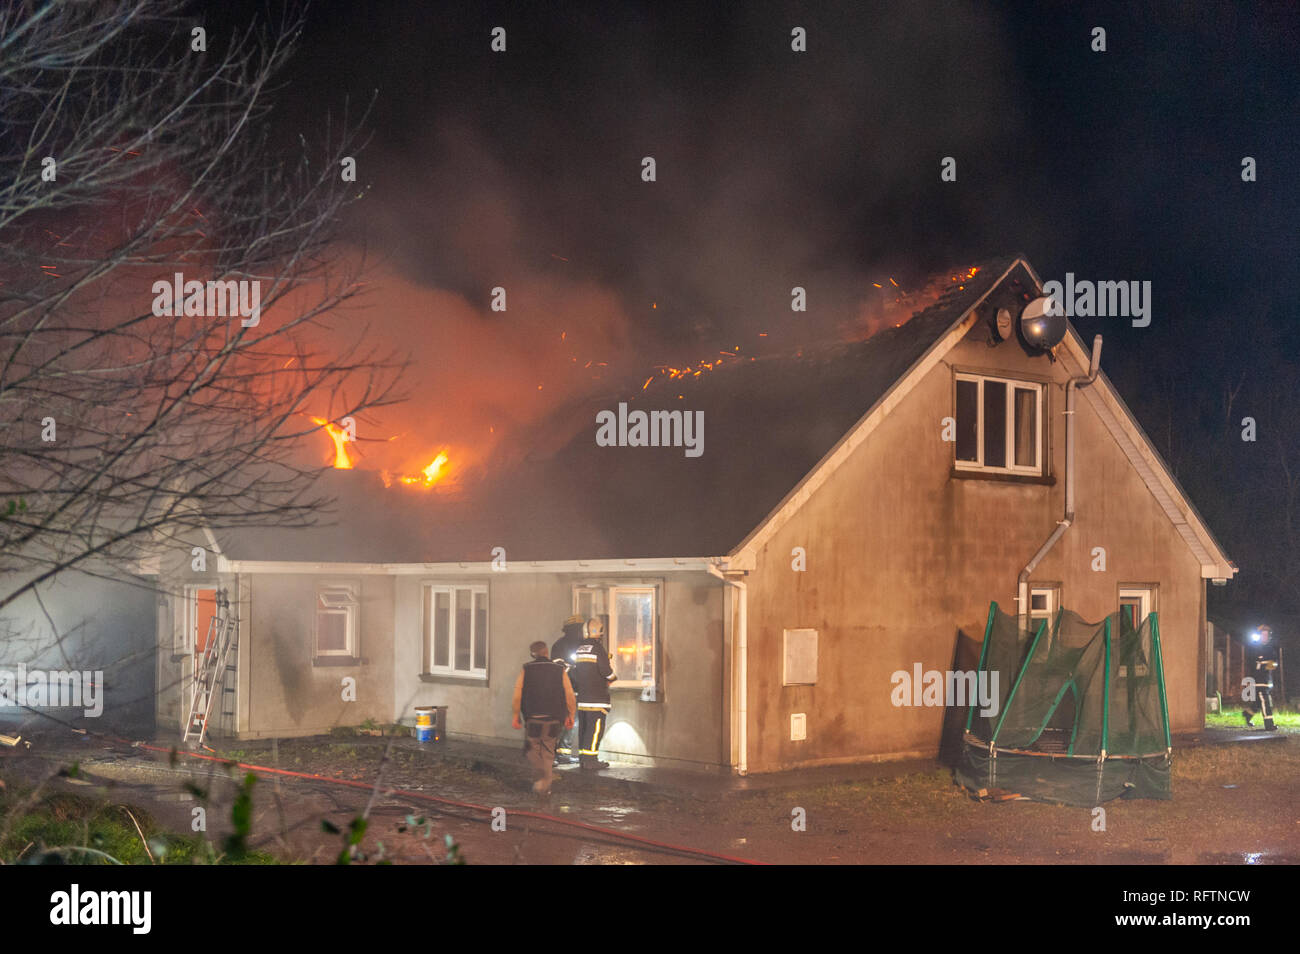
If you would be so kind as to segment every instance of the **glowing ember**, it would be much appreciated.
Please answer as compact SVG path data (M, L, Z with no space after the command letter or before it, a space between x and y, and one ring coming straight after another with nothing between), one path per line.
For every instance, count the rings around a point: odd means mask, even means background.
M642 386L642 390L646 390L657 375L670 380L689 377L693 378L701 376L704 372L713 370L722 365L722 358L739 358L740 356L734 352L718 351L719 357L712 360L701 360L694 365L683 368L663 365L654 366L656 374L650 376ZM739 351L739 346L735 346L735 351Z
M311 420L322 427L331 439L334 445L334 455L332 466L336 469L353 469L355 465L347 449L348 440L346 430L324 419L312 417Z

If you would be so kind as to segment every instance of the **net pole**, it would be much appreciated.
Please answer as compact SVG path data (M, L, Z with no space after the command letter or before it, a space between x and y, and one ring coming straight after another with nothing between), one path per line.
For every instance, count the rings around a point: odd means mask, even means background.
M991 745L995 744L1001 728L1009 712L1016 693L1031 662L1033 661L1038 643L1046 629L1047 620L1043 620L1040 624L1025 660L1008 696L992 735Z
M1108 748L1109 736L1109 708L1111 675L1111 622L1109 616L1104 622L1104 669L1105 677L1103 681L1103 714L1101 748L1101 755L1104 760Z
M998 607L996 601L992 601L989 609L983 643L977 670L977 675L984 670L989 649L993 624ZM966 733L969 734L973 723L973 717L978 700L973 700L968 710L968 716L966 726Z
M1075 749L1080 718L1081 700L1081 694L1078 690L1076 681L1072 680L1072 685L1075 685L1075 691L1074 695L1075 705L1073 724L1067 755L1073 758Z
M1109 736L1109 708L1111 673L1111 619L1108 615L1103 624L1104 651L1103 690L1103 710L1101 748L1097 762L1097 785L1095 801L1098 805L1102 800L1102 792L1105 762L1107 755Z
M1172 747L1162 655L1157 613L1153 612L1150 616L1156 671L1157 675L1162 716L1164 738L1166 745L1167 754L1171 753Z
M1066 692L1072 690L1074 684L1073 677L1071 680L1067 681L1058 692L1054 698L1041 724L1034 737L1028 745L1033 745L1046 729L1048 723L1055 714ZM1072 734L1070 751L1066 754L1072 754L1073 742L1073 736Z

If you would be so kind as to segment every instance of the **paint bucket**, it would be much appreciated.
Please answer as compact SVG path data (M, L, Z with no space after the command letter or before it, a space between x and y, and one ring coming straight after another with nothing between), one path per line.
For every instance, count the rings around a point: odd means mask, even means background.
M415 708L417 713L416 724L416 740L421 743L440 740L440 735L435 733L434 723L438 707L434 706L419 706Z

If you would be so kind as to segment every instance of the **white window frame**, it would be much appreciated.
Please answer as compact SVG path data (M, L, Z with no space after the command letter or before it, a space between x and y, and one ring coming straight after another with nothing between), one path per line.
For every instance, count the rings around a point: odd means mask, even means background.
M1060 603L1060 585L1045 585L1031 586L1029 613L1031 620L1046 619L1050 622L1054 619ZM1047 610L1033 610L1033 597L1040 594L1045 595L1047 599Z
M1120 585L1118 593L1118 602L1122 612L1123 600L1128 599L1136 599L1140 601L1140 613L1139 618L1135 620L1135 625L1139 630L1145 621L1154 610L1155 598L1155 587L1139 585ZM1144 677L1149 673L1146 665L1138 664L1135 676L1139 678ZM1119 665L1118 670L1118 678L1126 678L1128 674L1126 665Z
M360 586L358 581L339 580L319 581L315 589L313 621L313 649L315 658L329 658L333 657L354 658L359 657L358 644L359 624ZM342 615L345 620L345 645L343 649L323 650L320 645L320 618L322 613L329 615ZM327 591L337 591L332 598L333 606L328 603L322 608L323 597ZM344 594L339 599L338 593Z
M615 610L618 594L627 592L650 593L652 600L650 647L652 654L652 669L653 675L651 680L629 680L617 679L609 685L616 689L657 689L662 678L659 644L661 623L662 589L661 584L650 582L635 583L631 582L574 583L572 589L572 605L574 614L580 614L579 601L580 593L584 591L604 591L606 599L606 611L609 618L608 631L605 635L606 648L613 654L617 641L617 614Z
M1036 632L1038 621L1046 619L1048 624L1045 633L1049 646L1053 635L1052 627L1058 610L1060 606L1060 584L1043 584L1035 585L1031 584L1029 592L1029 605L1028 609L1031 632ZM1033 596L1041 594L1047 596L1047 610L1033 610Z
M464 582L426 581L422 583L420 603L422 639L421 649L422 655L421 667L424 674L446 676L475 681L487 681L490 663L492 616L489 587L487 583ZM456 629L456 594L458 590L471 592L469 645L470 669L459 669L455 667ZM448 624L448 664L440 666L435 664L433 598L435 593L447 593L449 612ZM486 612L483 667L474 668L474 655L476 616L474 605L479 596L483 596ZM424 622L428 619L427 630Z
M1044 473L1044 452L1045 388L1042 383L994 375L968 372L955 372L953 391L953 405L954 421L957 421L957 382L972 382L977 384L976 401L976 461L960 460L956 456L956 441L954 441L954 467L959 470L1040 476ZM984 464L985 443L984 400L985 381L1006 384L1007 405L1005 413L1007 464L1003 468ZM1035 429L1035 461L1033 465L1015 465L1015 394L1017 389L1034 391L1036 400Z

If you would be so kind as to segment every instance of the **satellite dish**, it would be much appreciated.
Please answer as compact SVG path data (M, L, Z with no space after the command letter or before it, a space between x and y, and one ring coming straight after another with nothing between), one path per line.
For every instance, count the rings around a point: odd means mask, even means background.
M1061 342L1065 336L1067 328L1067 320L1061 309L1050 297L1045 296L1035 299L1027 304L1021 314L1019 321L1021 333L1026 343L1031 347L1043 350L1049 350Z
M1006 308L998 308L995 315L994 324L995 330L998 340L1004 341L1011 337L1013 329L1013 320L1011 311Z

